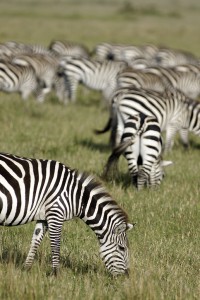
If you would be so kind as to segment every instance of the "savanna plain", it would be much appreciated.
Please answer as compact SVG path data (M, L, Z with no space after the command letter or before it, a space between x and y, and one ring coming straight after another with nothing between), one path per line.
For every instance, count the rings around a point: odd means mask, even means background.
M102 171L110 152L109 135L95 136L93 130L104 126L109 114L101 100L101 94L79 86L77 103L64 105L57 100L55 94L51 93L41 105L33 97L24 102L19 95L0 92L0 131L1 151L27 157L51 159L57 160L69 166L92 174L102 182L112 196L128 214L130 221L137 223L134 229L128 233L130 252L130 278L121 277L115 278L109 276L98 254L98 242L93 232L81 220L73 220L65 223L62 231L60 272L57 278L48 275L51 269L50 239L46 236L39 250L32 268L28 273L22 268L28 251L34 227L33 223L13 228L0 227L0 299L45 299L49 300L60 299L88 300L108 299L121 300L125 299L158 300L179 299L183 300L200 299L200 225L200 178L200 138L190 134L190 149L184 150L177 135L173 150L163 158L172 160L174 164L167 169L165 178L158 189L146 189L139 192L132 187L125 159L121 157L119 177L112 181L103 181L101 177ZM200 25L200 5L198 1L117 1L77 1L51 0L34 1L0 0L0 42L15 41L48 46L53 39L61 39L83 43L92 50L95 45L101 42L123 43L136 45L149 43L187 50L200 57L199 29Z

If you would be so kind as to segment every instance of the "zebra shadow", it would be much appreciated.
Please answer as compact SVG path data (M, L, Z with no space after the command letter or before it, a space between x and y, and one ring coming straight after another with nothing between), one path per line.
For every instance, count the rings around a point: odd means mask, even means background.
M106 152L106 153L112 150L111 149L111 148L109 144L97 143L95 142L91 139L81 139L83 140L78 140L75 142L83 147L85 147L92 151L97 151L97 150L101 152Z
M15 249L16 250L7 249L3 249L1 254L0 257L0 262L3 264L7 265L11 263L13 263L16 268L18 267L22 269L24 268L24 263L26 259L27 255L25 253L21 253L19 250Z
M106 178L103 172L100 176L100 179L106 183L109 183L113 185L121 186L123 190L127 190L128 188L132 188L134 189L135 187L132 182L131 179L131 177L128 171L125 173L118 170L119 171L111 172Z
M77 274L76 273L82 274L95 273L99 272L99 268L94 264L90 263L85 263L82 261L75 261L69 258L71 257L68 256L66 257L61 257L60 260L60 264L63 268L70 269L73 273Z
M195 149L199 150L200 148L200 144L193 140L190 140L188 149L190 150ZM187 150L187 149L188 148L184 149Z

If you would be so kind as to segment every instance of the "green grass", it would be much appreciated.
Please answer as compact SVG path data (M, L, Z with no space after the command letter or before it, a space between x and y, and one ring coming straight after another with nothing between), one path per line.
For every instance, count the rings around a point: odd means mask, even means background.
M92 231L81 220L74 220L64 224L62 237L60 273L58 279L48 276L51 269L51 258L49 238L45 237L30 273L23 270L23 266L33 231L34 223L14 228L0 228L0 299L77 299L105 299L178 300L199 299L200 289L200 268L199 253L200 245L199 238L200 234L199 223L200 213L199 196L200 184L199 180L200 162L199 158L200 142L198 137L190 135L191 148L184 152L177 136L174 149L164 158L173 160L174 164L166 170L166 178L158 189L138 192L131 186L125 159L120 160L120 177L113 182L102 182L111 194L128 213L130 221L137 223L134 230L128 234L130 244L131 264L130 278L122 278L112 279L107 273L98 255L98 243ZM151 42L188 50L198 55L200 51L198 40L200 23L198 2L192 1L189 10L186 1L178 10L177 3L169 4L163 18L150 13L144 15L144 5L136 5L140 12L133 17L118 14L125 4L118 1L116 5L105 0L102 8L99 1L89 1L84 5L77 1L56 1L37 1L37 6L33 5L34 1L13 1L9 3L2 1L0 5L0 41L14 40L48 45L52 39L62 38L83 42L92 49L95 44L104 41L138 44ZM33 99L23 102L18 95L0 93L0 133L1 151L29 157L56 159L73 168L86 171L99 178L110 152L108 144L109 135L97 136L93 135L93 129L103 127L109 115L100 101L102 95L80 88L77 103L64 106L57 101L53 92L43 104L39 104ZM164 1L156 7L156 13L165 11ZM172 18L167 12L178 11Z

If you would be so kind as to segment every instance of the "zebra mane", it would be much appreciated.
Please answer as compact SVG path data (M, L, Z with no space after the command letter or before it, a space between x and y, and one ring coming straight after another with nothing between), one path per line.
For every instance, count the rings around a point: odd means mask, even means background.
M114 208L115 208L117 213L120 214L123 219L127 224L128 222L128 216L127 214L112 197L107 191L105 187L103 186L101 182L97 181L97 180L94 176L89 174L86 172L81 172L81 173L77 170L75 170L75 175L79 178L79 182L83 185L85 186L85 190L89 192L92 191L96 190L96 193L93 194L93 200L94 202L98 202L98 200L102 198L106 198L110 205ZM86 200L83 196L83 201L87 201Z

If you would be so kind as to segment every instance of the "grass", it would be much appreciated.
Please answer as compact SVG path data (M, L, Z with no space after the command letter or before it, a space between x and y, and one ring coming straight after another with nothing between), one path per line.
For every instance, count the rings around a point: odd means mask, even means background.
M111 194L128 213L131 221L137 223L134 230L128 234L131 254L131 277L112 279L107 273L98 255L98 244L95 236L86 225L79 220L70 221L63 226L60 275L57 279L48 275L51 269L51 260L49 238L45 238L30 272L23 271L23 266L33 231L34 223L14 228L1 227L0 244L0 299L62 299L108 299L175 300L198 299L200 292L200 264L199 259L200 237L199 220L200 215L199 194L200 187L199 178L200 163L199 158L200 141L198 137L190 135L191 146L188 151L184 151L177 137L173 151L164 158L174 161L174 165L166 169L166 178L158 189L138 192L131 187L125 159L120 160L120 176L113 182L102 182ZM194 1L189 5L196 5L196 10L186 9L184 5L178 13L181 17L171 17L166 14L164 18L156 18L152 15L139 14L135 19L120 17L119 12L124 6L119 1L115 6L104 0L105 11L96 0L94 4L87 2L84 7L81 3L59 1L59 5L54 2L40 1L33 9L33 1L13 1L11 6L8 2L1 1L0 35L1 41L13 40L48 45L52 39L62 38L83 42L91 48L97 43L104 41L138 44L149 43L164 44L198 53L200 49L197 38L199 24L198 3ZM71 167L89 172L99 178L109 154L108 135L98 136L93 135L93 129L103 127L109 115L100 101L100 94L80 88L77 103L64 106L57 101L54 94L50 95L42 105L37 103L32 98L24 103L18 95L0 93L0 131L1 151L29 157L56 159ZM156 11L164 10L165 6L160 5ZM174 11L174 6L167 7L168 11Z

